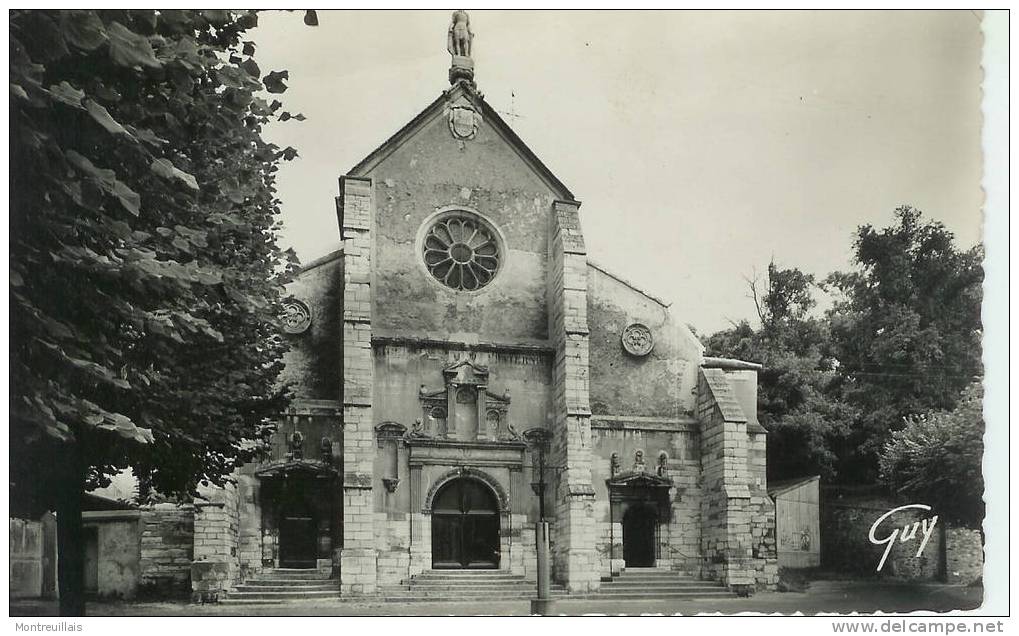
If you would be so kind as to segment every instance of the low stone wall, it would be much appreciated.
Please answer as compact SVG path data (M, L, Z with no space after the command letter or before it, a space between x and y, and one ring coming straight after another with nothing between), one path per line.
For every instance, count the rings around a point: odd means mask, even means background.
M948 583L968 584L982 578L984 557L983 540L981 530L962 528L948 528L945 533L946 556L945 560L946 570L945 575Z
M877 569L887 545L870 543L869 532L876 520L889 511L903 504L878 495L839 497L828 495L823 490L821 500L821 564L823 569L861 576L879 576L887 578L910 580L938 580L943 573L941 556L943 552L940 529L936 528L921 554L916 556L922 539L922 529L917 529L916 538L904 543L897 537L879 573ZM882 522L876 538L883 539L898 528L901 536L903 527L920 521L929 515L924 510L906 510L897 513ZM945 523L939 519L938 525Z
M141 536L140 583L139 595L162 598L189 597L191 593L190 573L194 543L194 511L191 505L178 506L171 504L158 504L141 510Z
M840 573L905 580L947 581L953 583L969 583L981 577L983 566L983 552L980 531L953 527L940 517L922 552L917 556L923 537L923 520L932 518L935 513L917 509L910 509L897 512L883 521L876 532L876 538L880 540L897 531L896 539L880 572L876 571L887 546L870 542L869 535L872 525L883 515L905 503L872 489L866 492L846 493L833 489L821 489L821 565L823 569ZM919 523L913 537L903 543L902 536L911 534L913 523Z

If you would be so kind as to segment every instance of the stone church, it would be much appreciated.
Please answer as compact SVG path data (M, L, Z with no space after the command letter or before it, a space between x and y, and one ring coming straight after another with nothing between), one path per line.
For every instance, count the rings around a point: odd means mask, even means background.
M194 548L194 584L228 589L274 569L309 569L335 581L342 596L368 595L436 570L489 570L535 579L535 523L542 515L550 524L552 578L570 594L590 593L628 568L653 567L719 582L733 589L772 586L776 579L775 517L765 478L766 433L756 418L757 364L703 356L704 348L669 305L588 259L579 198L545 166L486 101L476 86L467 16L458 11L449 30L449 88L338 180L336 252L305 265L290 288L285 324L292 346L283 378L297 395L262 462L245 466L230 489L211 491L194 506Z

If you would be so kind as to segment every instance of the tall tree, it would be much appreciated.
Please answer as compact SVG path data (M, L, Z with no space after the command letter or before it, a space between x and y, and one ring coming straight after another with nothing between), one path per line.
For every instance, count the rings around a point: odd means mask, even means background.
M747 281L750 296L757 309L760 327L756 329L746 320L708 338L705 344L708 354L731 356L762 363L763 368L759 375L758 418L768 431L768 479L781 479L818 473L828 480L835 476L837 460L833 449L847 432L846 423L853 416L848 406L834 396L830 388L835 376L835 363L832 357L826 322L811 315L816 285L814 277L795 268L784 269L771 262L767 270L767 278L763 284L756 277Z
M831 274L825 283L839 295L829 315L835 356L839 362L840 391L860 414L840 453L842 475L857 481L872 482L877 478L877 456L893 431L903 428L905 417L933 410L952 410L963 388L982 374L981 347L982 249L978 246L964 251L956 247L953 235L940 222L925 220L919 210L906 205L895 210L896 223L880 231L867 224L858 229L854 247L854 271Z
M81 493L129 465L145 484L168 496L188 497L202 481L222 484L233 468L246 460L287 398L276 384L285 345L278 326L282 287L294 262L276 243L278 204L274 182L278 163L297 154L262 141L261 129L271 118L288 119L277 100L269 104L260 92L282 93L286 71L262 75L253 57L255 46L241 37L258 22L254 12L161 10L18 10L10 13L10 152L11 494L15 507L57 510L60 559L59 583L62 615L82 615Z
M893 433L880 454L880 471L882 480L896 492L912 501L931 505L939 515L972 528L980 528L984 516L983 483L982 473L984 422L982 412L982 388L980 382L974 382L964 390L954 410L950 411L939 410L908 417L904 429Z

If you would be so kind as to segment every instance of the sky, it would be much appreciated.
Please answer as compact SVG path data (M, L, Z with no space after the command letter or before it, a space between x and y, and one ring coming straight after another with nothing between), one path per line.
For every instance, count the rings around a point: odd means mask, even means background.
M756 314L744 278L765 273L769 261L821 276L850 267L854 230L860 225L890 226L896 206L910 204L949 227L962 248L976 244L981 238L980 23L974 12L855 11L851 12L599 12L471 11L476 81L486 99L579 200L589 258L670 303L676 317L706 335ZM269 141L296 148L301 156L281 169L278 180L284 226L282 241L307 262L340 247L334 204L338 178L432 102L448 86L447 11L319 11L319 27L304 26L301 13L264 13L251 33L261 71L288 69L290 89L281 98L290 112L305 114L307 121L274 124L265 131Z

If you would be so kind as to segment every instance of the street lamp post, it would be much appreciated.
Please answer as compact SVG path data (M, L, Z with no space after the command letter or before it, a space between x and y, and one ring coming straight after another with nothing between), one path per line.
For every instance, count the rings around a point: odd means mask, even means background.
M532 483L532 488L539 499L539 519L535 525L536 554L537 562L537 598L531 600L531 614L548 615L552 613L553 603L550 594L551 581L549 557L549 525L545 518L545 458L548 448L551 435L545 428L534 428L524 432L524 437L531 445L532 453L537 455L538 465L537 481Z

